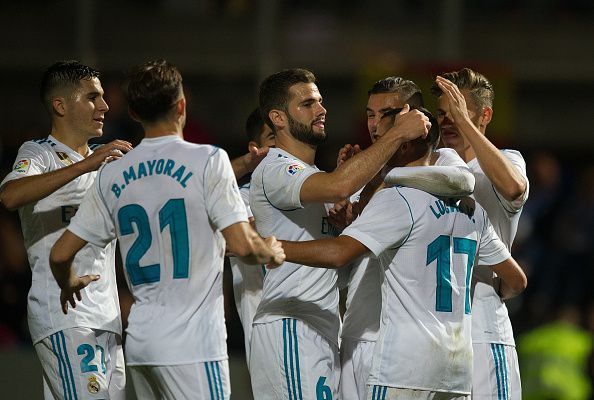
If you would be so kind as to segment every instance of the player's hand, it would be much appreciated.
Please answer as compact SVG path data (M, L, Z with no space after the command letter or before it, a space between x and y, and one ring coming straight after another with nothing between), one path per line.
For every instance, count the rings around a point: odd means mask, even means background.
M269 147L261 147L259 148L255 146L249 146L249 153L245 156L247 156L246 163L246 167L249 172L253 172L260 162L265 158L269 151Z
M80 291L94 281L97 281L101 277L98 275L83 275L85 276L76 277L70 281L67 287L62 288L60 296L60 300L62 308L63 313L67 315L68 306L69 302L72 308L76 308L76 304L75 295L79 302L82 300L81 292Z
M115 140L102 146L101 146L88 157L79 163L85 166L85 171L90 172L96 170L102 165L120 158L126 153L132 149L131 143L123 140Z
M344 200L334 204L334 205L328 212L328 221L336 228L342 231L346 227L351 224L354 219L353 208L353 204L348 200Z
M344 162L352 157L361 151L360 146L357 144L353 145L349 144L345 144L339 151L337 159L337 168L344 163Z
M404 143L421 137L425 138L427 135L432 124L429 122L429 118L420 111L415 109L411 110L409 105L405 104L402 110L398 115L395 120L394 126L388 130L384 136L394 135L401 138Z
M286 257L284 251L282 247L281 242L277 241L274 236L271 236L264 239L264 240L268 247L272 250L273 254L270 261L266 264L266 268L270 269L275 268L279 266L284 262Z
M451 120L455 124L459 124L465 121L470 121L466 101L456 84L441 76L437 76L435 82L442 91L444 97L447 101L445 107L446 117Z

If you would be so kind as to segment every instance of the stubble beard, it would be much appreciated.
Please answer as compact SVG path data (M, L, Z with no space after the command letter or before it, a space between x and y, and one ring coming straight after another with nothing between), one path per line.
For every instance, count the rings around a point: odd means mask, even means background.
M324 143L326 139L326 135L324 131L320 133L316 133L311 125L308 125L301 123L288 115L289 128L292 136L299 141L307 144L316 146Z

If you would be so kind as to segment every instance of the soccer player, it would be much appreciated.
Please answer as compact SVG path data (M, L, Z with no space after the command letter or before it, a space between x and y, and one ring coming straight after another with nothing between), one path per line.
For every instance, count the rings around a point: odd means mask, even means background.
M50 259L52 271L62 289L61 300L63 308L74 307L83 287L100 283L99 275L77 276L72 266L73 257L88 241L102 247L117 236L124 262L127 282L135 301L130 312L127 330L126 357L137 395L141 399L170 399L193 398L220 400L229 398L230 390L224 318L222 285L223 259L226 241L228 250L250 263L278 265L285 259L280 244L270 237L265 243L249 225L228 157L224 151L213 146L193 144L183 140L183 129L186 117L186 106L180 73L174 66L162 59L137 66L130 72L127 95L131 115L143 125L146 138L123 158L103 168L68 228L52 248Z
M32 283L28 296L28 323L32 340L42 366L45 399L105 398L124 399L125 373L121 337L121 322L114 267L115 243L106 242L104 246L86 245L76 257L77 273L85 275L104 271L104 279L85 294L78 308L68 315L63 315L59 302L60 290L51 276L49 257L51 247L64 231L96 176L96 170L104 163L118 158L131 149L130 143L118 139L94 150L88 144L89 139L102 135L104 117L109 108L105 101L98 71L76 61L61 61L53 64L43 74L40 91L42 101L51 118L51 133L47 138L25 142L19 150L13 169L4 179L0 187L0 199L6 208L19 211L24 240L32 273Z
M524 288L525 283L510 279L516 286L506 284L508 277L523 274L503 244L496 236L483 209L468 197L458 201L438 197L413 188L396 186L383 189L373 196L361 215L336 238L302 242L283 242L288 261L331 268L339 267L371 251L378 258L382 273L382 306L379 335L374 351L371 372L368 382L367 399L468 399L471 391L472 351L470 333L470 280L475 261L488 265L505 279L500 290L504 296L514 295ZM421 138L403 144L388 163L388 167L427 166L439 137L439 129L431 129L426 140ZM378 130L385 131L392 123L396 110L385 112Z
M264 266L247 265L238 258L231 256L230 263L232 272L233 282L234 299L243 328L244 332L246 356L249 368L250 341L252 328L252 324L255 313L261 298L263 282L263 278L266 271ZM259 109L254 109L250 114L246 122L245 128L249 142L248 147L249 154L253 154L253 148L260 150L274 145L274 134L270 127L264 122L260 113ZM250 222L252 225L254 220L249 203L249 194L250 184L249 177L239 180L245 182L238 188L247 211Z
M340 391L342 399L365 399L367 388L366 382L369 375L374 346L379 334L381 306L381 277L377 259L369 254L353 264L349 271L348 288L342 332L341 351L341 372ZM451 149L440 149L432 152L432 163L438 167L411 167L394 169L389 176L391 182L402 183L418 188L423 188L432 193L462 196L472 193L474 177L462 159ZM420 88L412 81L392 76L377 81L369 90L366 110L368 131L373 144L385 131L378 131L378 125L385 113L408 104L415 107L423 107L423 99ZM383 186L383 175L367 184L355 206L359 210L369 201L369 197ZM404 170L412 172L405 175Z
M276 147L271 149L252 175L250 193L250 203L259 234L272 235L287 240L309 240L327 236L329 230L324 203L338 201L349 197L375 175L403 142L426 134L429 127L428 120L420 111L404 109L398 123L373 145L344 162L332 173L321 172L313 165L317 146L324 141L326 112L313 73L303 69L290 69L273 74L264 80L260 87L260 110L267 123L274 130ZM285 263L281 268L267 272L265 277L262 298L254 319L250 355L252 385L256 399L286 399L337 398L340 366L338 359L338 335L340 325L335 271L315 269L296 263Z
M468 68L459 71L438 75L432 90L438 97L437 119L440 126L442 141L445 146L455 149L468 164L476 178L474 198L486 211L497 234L510 250L515 236L522 208L528 197L529 188L525 162L520 153L514 150L498 150L484 134L493 116L494 89L485 76ZM489 269L478 266L475 271L473 300L472 333L474 351L473 400L498 399L521 399L521 384L513 331L506 306L498 294L499 277Z

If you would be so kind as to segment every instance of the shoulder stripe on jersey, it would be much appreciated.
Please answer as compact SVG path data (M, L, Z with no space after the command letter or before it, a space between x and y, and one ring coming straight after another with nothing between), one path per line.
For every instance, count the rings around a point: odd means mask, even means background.
M270 200L267 195L264 183L264 170L262 173L262 187L264 195L267 201L271 206L277 210L281 211L285 211L285 212L298 210L300 208L288 209L282 209L275 206ZM266 168L266 166L263 167Z
M103 146L104 144L99 143L97 144L90 144L88 145L90 149L94 151L96 149Z
M212 158L219 150L219 149L220 148L212 146L214 147L214 149L210 154L209 152L208 158L206 162L204 167L202 181L203 189L203 193L206 194L207 192L205 187L204 189L205 179L205 175L208 165L210 162Z
M411 227L409 232L402 243L397 247L399 247L403 246L406 243L410 236L414 227L414 216L413 218L412 210L408 201L404 195L400 192L400 191L397 186L395 189L398 191L399 195L403 198L406 203L408 207L411 219Z
M102 173L106 164L104 164L99 170L98 174L96 178L97 182L97 187L99 194L100 197L107 211L109 208L106 201L104 197L104 195L101 189L101 179ZM88 190L94 190L93 186Z
M57 347L58 347L58 343L56 339L58 334L54 334L50 336L50 339L52 347L52 351L56 357L58 362L58 371L59 377L61 382L64 395L64 398L67 400L71 398L69 389L67 391L67 384L65 380L64 375L65 366L61 357L58 352Z

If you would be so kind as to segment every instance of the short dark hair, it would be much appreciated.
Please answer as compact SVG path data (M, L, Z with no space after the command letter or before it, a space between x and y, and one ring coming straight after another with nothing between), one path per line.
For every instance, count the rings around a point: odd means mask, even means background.
M437 146L439 142L440 137L440 133L438 123L436 119L431 112L423 107L411 107L411 110L416 109L418 110L427 116L431 125L431 127L426 138L422 139L431 150L434 150ZM391 117L393 121L396 115L402 111L402 108L397 108L395 109L389 110L382 115L382 118Z
M461 91L465 89L469 91L473 101L476 106L481 109L485 107L493 108L494 96L494 90L493 86L485 76L469 68L464 68L460 70L446 73L442 73L439 75L455 83ZM434 83L431 88L431 93L438 97L442 95L442 91L436 83Z
M133 68L128 74L128 78L125 91L130 110L142 121L152 123L157 121L168 115L168 114L183 93L182 78L181 74L174 65L162 59L147 62Z
M263 130L265 123L258 107L251 112L246 121L245 129L248 141L253 141L260 145L260 136Z
M421 90L413 81L394 76L390 76L375 82L373 86L368 91L368 97L374 94L391 93L397 93L412 107L423 107L424 103Z
M261 83L259 91L259 105L263 120L269 125L271 129L275 130L274 126L269 117L269 112L274 109L278 109L287 112L290 99L289 92L290 87L299 83L316 83L316 77L310 70L298 68L281 71L269 76Z
M67 90L74 91L79 85L81 80L89 80L100 77L100 72L75 60L62 60L54 63L46 69L42 77L40 85L40 96L43 104L47 111L51 113L52 109L51 100L57 90Z

